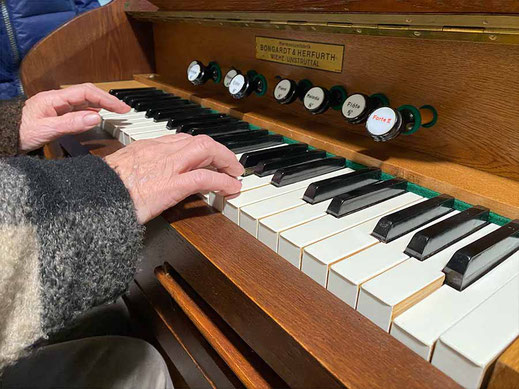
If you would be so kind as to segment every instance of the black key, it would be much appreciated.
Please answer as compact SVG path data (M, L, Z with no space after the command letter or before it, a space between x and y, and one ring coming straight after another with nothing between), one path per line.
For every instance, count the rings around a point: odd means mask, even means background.
M489 234L477 240L458 250L453 256L443 270L446 275L446 284L457 290L461 291L476 281L519 250L519 220L514 220Z
M251 130L248 123L240 121L234 122L222 124L205 128L192 128L186 132L192 135L198 135L205 134L212 137L217 135L224 134L229 134L246 132Z
M207 109L198 107L187 104L185 107L169 109L151 110L153 109L148 110L147 112L157 112L153 115L149 116L153 118L155 122L161 122L168 121L173 118L177 119L180 118L195 117L198 115L209 112L211 112ZM147 113L145 117L149 117Z
M112 89L110 89L109 94L113 95L117 97L118 94L128 92L142 91L149 90L156 90L156 88L152 87L145 87L141 88L122 88L116 89L118 88Z
M254 168L254 172L257 176L262 177L273 174L277 171L281 169L300 164L323 159L326 158L326 151L322 150L312 150L304 153L298 154L292 156L284 157L279 157L267 160L260 161Z
M174 105L168 108L152 108L146 111L146 117L150 118L154 118L157 114L164 112L164 113L171 112L182 112L182 110L190 111L198 109L198 110L202 110L209 111L209 109L208 108L204 108L199 105L195 103L188 103L190 104Z
M332 198L339 195L376 182L380 180L381 172L379 168L366 168L339 176L315 182L309 185L302 199L311 204L315 204Z
M454 198L448 195L443 194L406 208L381 218L374 229L371 235L383 242L388 243L428 223L453 211Z
M339 218L369 207L403 194L407 189L407 181L398 178L374 183L334 197L327 210L327 213Z
M284 147L262 150L251 152L246 153L242 155L239 162L246 168L254 167L255 166L262 161L267 160L274 158L285 157L294 155L304 153L308 150L308 144L299 143L297 144L291 144Z
M202 119L198 120L198 118L193 118L191 122L189 122L176 126L177 132L186 132L192 129L199 128L197 129L204 128L212 128L212 127L230 123L235 123L240 120L234 118L228 117L221 117L223 118L207 119Z
M249 139L255 139L263 137L269 134L268 130L260 129L261 130L248 131L242 134L224 134L211 136L214 140L221 143L225 143L241 141Z
M488 224L489 210L481 206L474 206L447 219L426 228L416 233L413 237L405 250L405 254L412 256L422 261L437 253L447 247L482 228Z
M179 119L173 118L168 121L167 126L168 129L176 129L180 126L184 124L188 124L207 121L211 121L215 119L224 118L229 116L219 113L217 114L209 112L193 117L183 118Z
M346 162L345 158L339 157L333 157L320 160L309 162L294 166L281 169L275 172L271 182L275 187L280 187L288 185L325 174L344 168Z
M141 102L137 103L134 108L137 112L146 111L152 108L164 108L172 106L179 106L189 104L189 100L179 100L176 96L172 96L172 99L162 99L159 101L155 101Z
M154 97L155 96L163 96L170 95L160 90L151 90L147 91L133 94L129 94L121 96L120 99L124 102L128 104L130 104L133 99L150 98Z
M177 96L174 96L166 93L163 93L159 94L147 95L141 96L143 95L133 96L129 96L124 99L124 102L129 105L133 107L135 107L138 102L149 102L153 101L172 100L181 100L181 98Z
M235 142L229 142L224 145L236 154L242 153L267 147L272 146L283 143L283 136L279 135L267 135L267 136L257 139Z

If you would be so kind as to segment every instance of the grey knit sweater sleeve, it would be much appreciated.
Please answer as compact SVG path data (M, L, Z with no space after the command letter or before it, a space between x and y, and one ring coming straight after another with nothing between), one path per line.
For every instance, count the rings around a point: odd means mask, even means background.
M95 306L115 299L126 291L135 271L142 243L143 228L137 222L134 208L128 192L115 172L100 158L88 156L57 161L47 161L23 156L0 159L0 370L18 359L38 341L58 331L83 312Z

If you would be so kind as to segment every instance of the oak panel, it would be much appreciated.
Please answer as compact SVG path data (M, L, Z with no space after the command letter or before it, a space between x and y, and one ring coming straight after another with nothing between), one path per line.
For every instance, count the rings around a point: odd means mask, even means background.
M313 32L210 26L175 22L154 24L157 73L169 83L193 93L202 98L212 98L230 106L242 114L254 113L276 122L281 118L288 125L305 126L313 137L337 143L351 141L353 135L365 137L370 141L354 141L368 154L381 148L369 136L362 125L351 125L345 122L339 112L330 109L326 114L312 116L299 101L287 106L275 103L272 92L278 76L299 80L307 77L316 85L328 87L338 84L344 85L349 92L385 93L395 107L405 104L419 105L430 104L436 107L439 113L438 123L432 129L423 129L410 136L401 136L383 145L388 157L400 157L402 149L420 152L419 161L424 161L431 156L441 161L451 162L519 181L519 111L515 108L519 97L519 51L512 45L386 37L329 34ZM333 73L259 60L255 58L255 36L264 36L340 44L345 46L342 73ZM232 66L245 71L253 69L266 76L269 86L268 94L262 97L254 96L237 101L232 98L221 84L207 83L197 88L187 81L185 74L187 66L194 58L206 62L214 60L220 64L224 73Z
M518 337L498 359L495 365L489 382L488 389L519 389L519 339Z

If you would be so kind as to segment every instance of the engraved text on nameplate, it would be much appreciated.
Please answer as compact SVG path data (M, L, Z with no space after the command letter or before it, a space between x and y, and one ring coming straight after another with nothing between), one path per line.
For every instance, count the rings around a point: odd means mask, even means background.
M256 58L273 62L340 73L342 69L344 46L333 44L273 38L256 36Z

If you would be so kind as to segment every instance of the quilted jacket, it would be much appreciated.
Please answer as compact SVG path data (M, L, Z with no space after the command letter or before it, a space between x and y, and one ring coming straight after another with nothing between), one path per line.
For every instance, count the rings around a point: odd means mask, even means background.
M21 61L32 47L36 43L58 27L81 13L100 6L98 0L0 0L1 19L0 24L0 100L9 99L23 93L23 91L18 72Z

